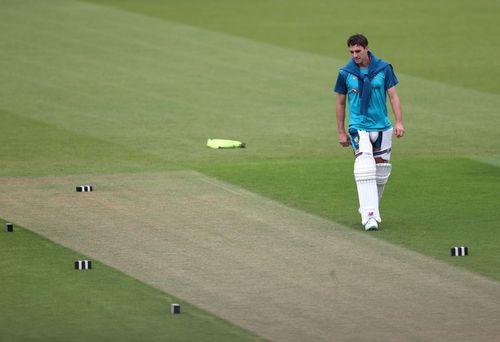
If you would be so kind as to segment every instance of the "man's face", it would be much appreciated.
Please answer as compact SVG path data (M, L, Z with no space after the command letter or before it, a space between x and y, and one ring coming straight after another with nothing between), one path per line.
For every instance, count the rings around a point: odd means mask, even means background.
M363 47L359 45L351 45L353 46L349 46L349 51L356 64L358 64L367 65L369 61L368 49L368 45L367 47Z

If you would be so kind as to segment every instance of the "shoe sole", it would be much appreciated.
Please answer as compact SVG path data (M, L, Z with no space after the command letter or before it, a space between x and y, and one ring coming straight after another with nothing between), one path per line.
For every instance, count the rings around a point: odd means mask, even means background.
M378 227L369 227L364 229L367 231L374 231L378 230Z

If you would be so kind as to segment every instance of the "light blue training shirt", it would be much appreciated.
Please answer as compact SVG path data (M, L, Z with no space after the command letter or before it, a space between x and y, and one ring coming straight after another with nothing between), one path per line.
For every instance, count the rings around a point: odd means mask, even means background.
M387 100L386 96L387 90L399 83L398 79L393 71L392 67L388 66L374 76L371 82L371 96L368 107L367 115L361 115L361 108L360 83L358 77L343 70L339 71L336 84L334 90L337 93L348 96L349 122L349 128L366 131L384 131L393 127L389 119L386 104ZM368 68L360 68L361 75L366 75L368 72Z

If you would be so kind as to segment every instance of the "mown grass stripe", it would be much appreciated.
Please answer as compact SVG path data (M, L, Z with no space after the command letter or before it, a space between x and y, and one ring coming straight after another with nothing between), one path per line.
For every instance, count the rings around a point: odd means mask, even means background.
M271 120L275 117L279 118L274 126L279 133L279 127L283 125L281 119L286 115L292 115L292 120L288 120L287 125L306 113L312 112L314 116L305 124L298 124L293 127L287 127L284 131L311 139L310 134L319 128L317 123L323 123L331 112L334 95L330 93L329 86L325 83L326 79L318 75L326 69L326 65L330 63L329 70L336 61L321 57L316 58L312 55L297 53L283 49L275 49L270 46L228 36L186 27L182 27L181 32L191 32L186 37L199 36L196 42L200 41L199 37L212 37L212 39L201 39L205 42L224 42L224 53L208 54L208 60L214 65L209 70L209 74L201 72L207 64L205 61L199 62L207 54L194 54L190 68L179 67L176 72L162 81L160 76L158 91L148 84L144 77L158 80L155 72L156 64L137 70L134 75L122 73L118 69L114 81L123 86L128 78L135 79L146 91L131 94L133 98L154 96L149 107L146 102L118 97L118 101L113 102L118 108L123 102L129 108L143 107L142 115L149 117L149 121L156 122L162 118L154 107L161 107L170 93L181 108L175 108L192 119L201 110L208 113L210 118L218 118L228 111L239 118L250 113L255 118L253 126L262 131L262 120ZM409 78L402 75L403 82L409 86L401 88L403 95L413 91L412 96L404 100L405 111L409 112L407 123L409 130L407 142L402 148L412 153L421 154L430 149L435 150L436 141L444 141L435 153L447 153L472 154L479 148L478 139L457 145L447 143L451 137L447 135L443 136L438 127L450 127L449 131L455 130L457 135L464 136L473 130L472 134L480 136L486 135L494 138L490 126L471 125L466 113L475 112L474 120L492 120L489 114L498 101L498 97L485 94L470 94L463 89L447 88L440 84ZM258 66L250 69L256 76L248 79L248 72L236 75L222 65L217 64L220 59L224 59L229 51L241 51L237 47L249 45L248 50L262 55L262 51L273 51L269 56L284 57L284 61L279 58L269 58L257 61L251 56L241 61L236 59L237 64ZM127 18L141 19L148 23L154 23L155 27L164 28L156 32L168 32L179 29L178 25L127 14ZM102 96L102 88L106 89L111 82L101 78L94 93L98 105ZM152 62L167 67L167 75L173 72L170 66L179 64L181 58L176 57L167 62L159 62L153 57ZM315 77L317 82L310 82L302 72L298 75L294 71L304 65L308 66L311 76ZM193 78L186 76L186 69L198 72L203 75L202 79L192 83ZM96 60L93 69L91 64L82 72L94 69L94 73L84 73L90 77L102 71L99 67L100 61ZM422 100L430 98L429 89L444 95L439 101ZM109 121L120 117L123 123L124 117L120 111L113 116L105 115ZM193 51L195 45L186 43L179 51ZM472 98L479 98L485 108L479 111ZM47 70L41 75L40 79L52 79L46 74L55 74L52 70ZM264 79L259 79L261 70L268 72L271 76ZM206 43L210 48L202 51L216 51L217 44ZM62 73L63 77L54 80L64 80L78 77ZM312 138L311 146L320 146L326 140L316 141ZM241 131L234 120L228 128L234 130ZM485 146L485 155L495 144L495 140ZM286 67L276 70L271 70L278 61ZM174 89L168 79L175 79L179 81ZM79 59L71 69L87 62ZM143 37L142 42L153 42L152 37ZM68 109L76 107L82 103L70 103ZM331 151L323 149L318 152L324 156ZM292 74L281 72L284 68L291 70ZM129 117L128 125L137 124ZM410 135L414 129L418 130L418 135ZM130 46L123 42L114 46ZM210 123L204 122L201 126L209 127ZM319 61L315 70L311 65ZM251 127L248 119L244 127ZM328 120L333 123L333 115L330 115ZM82 21L88 13L84 11L82 17ZM80 87L84 93L89 88ZM126 35L115 36L120 40ZM108 68L107 61L101 68ZM59 10L56 17L65 12ZM189 96L193 96L197 99L193 102ZM123 66L122 71L132 68ZM134 59L133 54L125 59ZM309 153L318 153L309 148ZM47 43L51 43L54 39L48 39ZM185 43L193 40L185 38ZM113 113L113 109L108 109L108 113ZM269 122L269 127L273 126L273 122ZM156 129L150 125L147 129ZM65 36L74 39L70 34ZM93 117L100 116L96 112ZM96 37L90 36L89 41ZM151 95L161 93L165 95ZM293 58L295 63L290 63ZM62 46L67 45L63 41ZM242 66L239 70L245 70ZM115 90L119 92L119 86ZM153 147L150 143L148 147Z

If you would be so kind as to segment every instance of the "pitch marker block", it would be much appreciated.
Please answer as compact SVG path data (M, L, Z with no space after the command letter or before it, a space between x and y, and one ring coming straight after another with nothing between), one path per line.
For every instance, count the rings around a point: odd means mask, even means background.
M172 304L171 307L171 314L180 314L180 305L178 304Z
M451 256L467 256L468 254L468 247L464 246L461 246L457 247L452 247L451 250Z
M11 223L6 223L5 227L7 232L13 232L13 224Z
M74 262L74 265L75 269L80 270L84 270L91 269L92 267L92 262L89 260L78 260Z
M81 186L77 186L76 189L77 192L89 192L93 191L93 187L90 185L79 185Z

